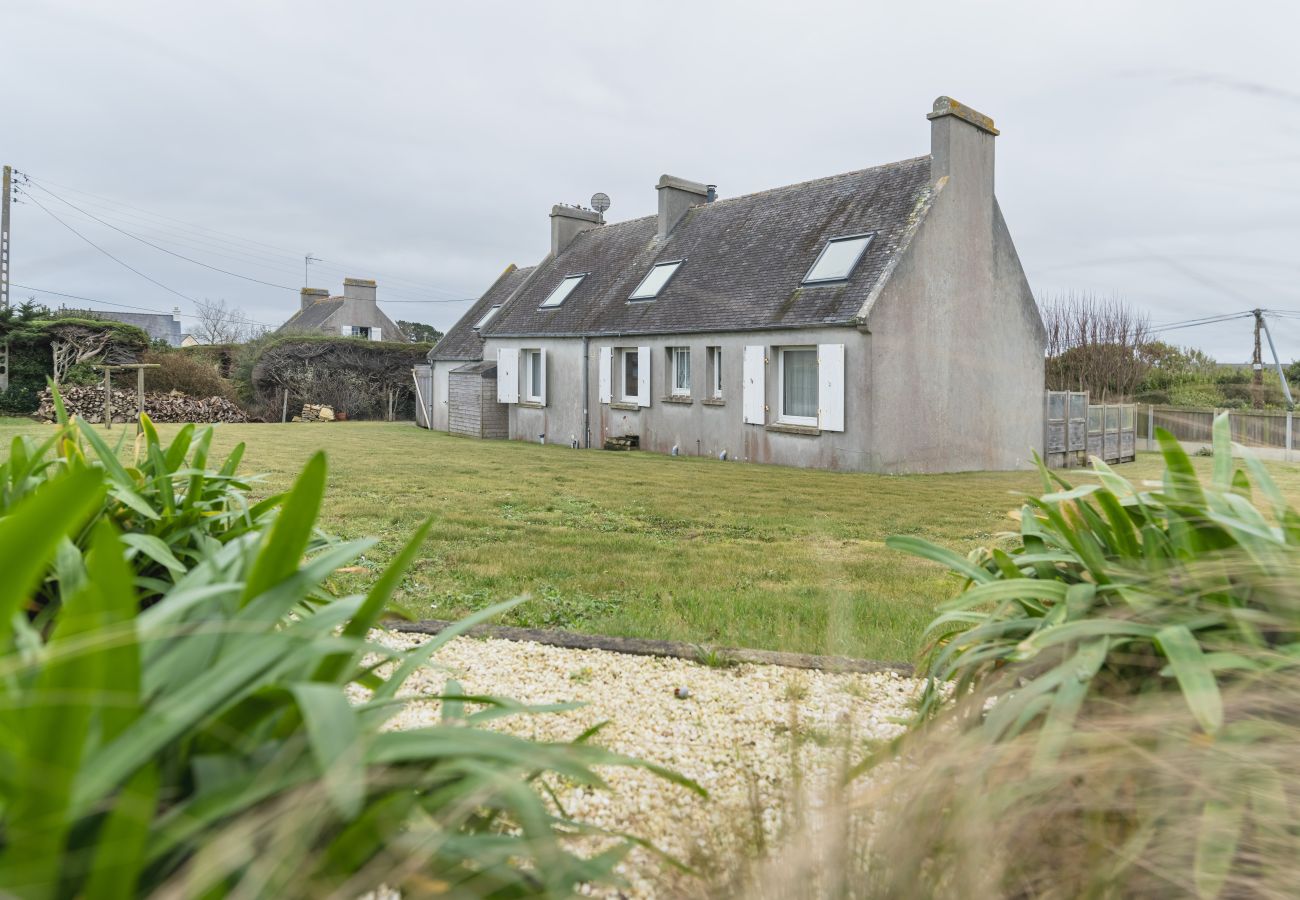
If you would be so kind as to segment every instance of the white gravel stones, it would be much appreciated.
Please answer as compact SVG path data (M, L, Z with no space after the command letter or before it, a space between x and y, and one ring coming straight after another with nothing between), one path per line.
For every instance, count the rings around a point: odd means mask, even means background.
M711 793L707 800L640 769L613 768L603 771L613 790L604 793L566 787L559 795L571 816L615 831L635 834L708 875L726 860L777 840L803 804L837 796L834 780L848 760L857 762L871 743L896 737L922 682L893 673L836 674L758 665L712 668L687 661L492 639L458 638L436 653L434 662L409 681L403 693L437 693L450 675L469 693L497 695L534 705L581 700L585 705L567 712L513 717L493 722L490 726L542 741L568 741L597 723L608 722L594 741L614 751L658 763L695 780ZM671 868L650 853L636 849L620 867L631 888L620 893L629 897L679 896L700 890L702 883ZM437 704L413 702L395 717L390 727L415 727L437 721ZM394 646L413 647L428 637L384 632L374 636Z

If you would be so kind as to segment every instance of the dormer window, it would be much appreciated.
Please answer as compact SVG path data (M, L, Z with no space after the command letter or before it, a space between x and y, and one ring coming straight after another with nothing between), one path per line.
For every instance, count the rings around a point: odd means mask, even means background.
M655 299L685 260L676 260L655 264L628 299L634 301Z
M870 242L872 234L865 234L832 238L826 244L803 280L803 284L833 282L847 280Z
M478 330L482 328L491 321L500 309L502 305L494 305L483 315L477 323L473 326L474 330Z
M567 276L540 305L540 308L559 307L578 286L588 273L581 273Z

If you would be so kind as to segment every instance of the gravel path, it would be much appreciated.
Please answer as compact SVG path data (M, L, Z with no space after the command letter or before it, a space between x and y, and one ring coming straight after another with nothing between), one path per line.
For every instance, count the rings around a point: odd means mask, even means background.
M855 761L870 743L895 737L922 682L893 673L837 674L755 665L715 668L677 659L631 656L606 651L565 649L533 643L461 637L437 652L435 662L408 682L406 693L438 692L452 674L468 693L492 694L534 704L579 700L587 705L564 713L514 717L492 723L492 727L544 741L570 740L599 721L608 722L595 741L608 749L660 763L695 780L711 792L708 801L637 769L614 768L603 771L613 791L591 792L575 787L560 795L567 811L576 818L645 838L667 853L703 871L717 873L722 862L779 839L783 829L798 813L794 797L829 796L824 788L843 766L848 747ZM621 866L631 888L616 896L641 897L680 896L700 891L704 885L637 849ZM392 727L413 727L437 720L436 704L414 703L397 716ZM421 635L385 633L381 639L395 646L413 647L428 639Z

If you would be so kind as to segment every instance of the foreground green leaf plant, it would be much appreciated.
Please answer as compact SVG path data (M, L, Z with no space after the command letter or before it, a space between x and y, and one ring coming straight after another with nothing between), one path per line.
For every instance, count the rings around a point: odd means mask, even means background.
M203 492L207 478L173 442L171 462L147 427L145 439L156 477L108 461L116 455L82 433L98 454L94 462L80 452L73 421L60 430L61 450L43 464L25 447L5 471L9 490L0 501L0 797L0 892L22 898L165 896L356 897L382 884L414 894L466 897L564 896L586 883L616 881L611 872L633 842L572 821L543 795L553 780L603 788L597 765L644 765L585 743L540 744L478 727L495 716L543 711L488 697L467 697L451 682L442 724L404 731L384 730L401 703L398 692L445 642L512 604L500 604L407 652L374 642L369 635L429 532L426 522L367 593L314 604L330 574L360 556L373 542L316 543L314 528L325 485L324 457L314 457L272 514L251 514L218 537L201 533L175 576L150 580L136 566L140 549L119 520L129 490L162 522L187 515L191 485ZM42 631L37 596L55 579L61 608ZM659 768L650 768L690 791L699 787Z

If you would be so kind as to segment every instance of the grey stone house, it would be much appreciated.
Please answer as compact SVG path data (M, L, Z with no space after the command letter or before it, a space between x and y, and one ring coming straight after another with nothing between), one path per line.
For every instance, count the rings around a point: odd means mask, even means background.
M300 309L278 329L276 333L291 332L318 332L339 336L351 336L377 341L408 342L399 327L379 307L377 301L377 286L375 280L345 278L343 296L330 296L328 290L303 287L300 293Z
M943 96L930 111L931 152L924 156L730 199L717 199L714 187L665 175L658 183L658 215L611 224L590 210L558 205L551 212L551 252L535 268L508 268L431 352L427 424L450 431L454 421L493 420L508 438L598 447L611 438L635 434L642 449L831 469L903 473L1025 467L1042 440L1044 328L994 193L994 125L990 118ZM494 391L451 390L457 378L495 379Z

